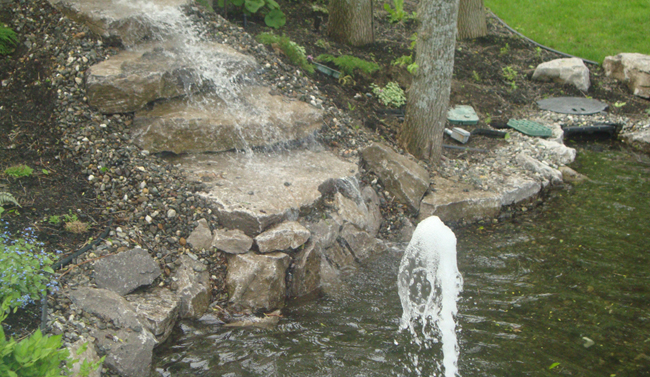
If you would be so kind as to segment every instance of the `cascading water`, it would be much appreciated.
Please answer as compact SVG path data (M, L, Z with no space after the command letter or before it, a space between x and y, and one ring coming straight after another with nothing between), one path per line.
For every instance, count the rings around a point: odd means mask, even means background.
M457 313L457 301L462 290L463 280L457 268L456 253L456 238L453 232L435 215L421 222L417 227L401 261L398 276L398 290L403 310L400 326L402 330L408 329L415 343L425 350L429 350L440 341L442 346L444 377L455 377L458 373L457 365L459 350L456 334L455 317ZM410 355L411 363L417 364L422 355ZM414 371L420 375L418 365L414 365Z

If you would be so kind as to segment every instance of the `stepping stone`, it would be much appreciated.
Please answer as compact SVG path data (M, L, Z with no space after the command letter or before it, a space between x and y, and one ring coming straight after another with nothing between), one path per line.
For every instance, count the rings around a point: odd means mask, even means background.
M137 145L153 153L162 152L185 153L218 152L236 149L245 150L256 147L267 146L306 138L322 127L322 111L304 102L271 95L268 88L260 87L250 87L241 89L240 97L225 101L214 95L207 95L200 98L174 100L154 105L153 110L137 112L133 122L133 140Z
M167 31L160 27L165 23L171 24L177 19L187 18L180 11L181 6L190 4L191 0L158 0L154 2L146 0L131 0L127 1L113 0L49 0L50 4L59 10L70 19L87 26L90 30L114 43L122 43L127 46L131 46L140 41ZM154 14L163 14L163 12L152 12L156 10L163 10L167 19L162 19L157 22L150 17Z
M344 161L328 151L291 150L286 152L269 154L257 153L252 155L232 152L216 154L187 156L172 160L188 173L190 179L204 182L208 188L204 195L215 202L219 208L217 214L221 223L228 228L241 230L251 237L256 236L271 225L287 220L296 220L300 211L312 207L322 196L318 188L324 181L355 175L357 171L357 164Z

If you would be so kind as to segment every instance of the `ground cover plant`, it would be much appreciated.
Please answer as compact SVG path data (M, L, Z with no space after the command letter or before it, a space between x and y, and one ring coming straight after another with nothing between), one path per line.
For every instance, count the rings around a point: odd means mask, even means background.
M612 1L608 0L592 0L578 6L575 0L549 0L545 1L529 0L485 0L485 5L512 27L537 42L560 51L601 63L605 57L624 52L634 52L650 54L650 46L647 32L650 28L650 2L643 0Z

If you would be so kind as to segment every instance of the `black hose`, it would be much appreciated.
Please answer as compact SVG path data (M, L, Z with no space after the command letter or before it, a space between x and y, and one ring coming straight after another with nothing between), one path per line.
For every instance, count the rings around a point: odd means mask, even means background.
M525 36L508 25L493 12L490 9L490 14L495 18L505 27L510 31L515 34L534 45L551 52L558 54L562 56L573 58L577 58L581 59L586 63L598 66L600 64L594 61L589 60L565 53L543 45Z
M108 224L106 228L98 238L93 242L89 244L77 251L53 264L52 267L53 270L57 270L69 264L73 260L92 248L94 247L106 237L110 231L113 220L114 219L110 219ZM48 314L47 303L47 290L43 295L41 301L41 323L40 328L42 332L45 332L46 328Z

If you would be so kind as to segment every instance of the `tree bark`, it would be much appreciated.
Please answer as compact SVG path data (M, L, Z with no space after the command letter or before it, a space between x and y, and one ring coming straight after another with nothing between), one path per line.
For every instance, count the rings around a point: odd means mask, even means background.
M460 0L458 18L458 39L469 39L481 37L487 35L487 25L483 0Z
M372 20L372 0L331 0L329 7L329 23L328 27L329 35L335 41L353 46L359 46L372 43L374 42L374 38Z
M456 25L459 0L426 0L420 2L417 13L421 23L418 33L416 48L416 62L419 66L408 95L406 110L406 118L400 131L400 141L403 147L417 158L427 160L433 165L437 164L441 155L443 133L447 115L453 69L456 37Z

